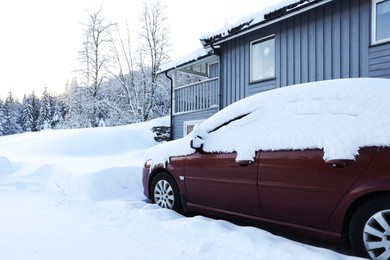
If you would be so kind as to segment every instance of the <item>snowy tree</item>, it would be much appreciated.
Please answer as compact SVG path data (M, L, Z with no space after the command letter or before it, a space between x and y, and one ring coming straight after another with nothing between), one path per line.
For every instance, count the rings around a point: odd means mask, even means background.
M140 18L141 26L140 37L141 43L139 66L142 76L141 88L142 104L140 107L143 121L147 121L156 101L155 96L157 89L159 88L157 80L157 73L162 63L169 60L168 51L168 29L166 25L166 20L165 11L159 0L153 0L147 1L145 0L142 14Z
M33 131L34 127L33 106L32 108L31 99L26 98L26 95L24 95L22 106L22 128L24 132L29 132Z
M66 108L66 106L61 98L57 96L56 96L52 98L53 103L52 104L52 113L51 128L56 129L54 128L58 128L61 124L63 120L65 114Z
M33 91L30 95L26 96L26 94L23 99L22 108L22 119L21 117L23 131L38 131L37 127L40 110L40 101Z
M38 121L38 129L41 130L47 129L51 129L51 123L53 116L52 103L53 103L51 95L47 92L47 87L45 87L40 103L40 109Z
M20 123L21 113L21 104L16 100L14 98L12 94L12 91L9 91L9 94L5 101L4 108L3 130L4 135L9 135L13 134L20 133L22 132L22 128Z
M65 89L65 93L59 97L57 102L61 103L64 107L62 112L63 118L61 122L59 122L57 126L60 128L82 128L91 127L90 117L88 109L85 100L87 100L89 95L88 88L79 86L79 85L76 79L73 79L70 85L67 85Z
M112 88L116 95L115 101L119 103L125 109L129 110L133 121L140 121L134 118L137 117L139 104L140 102L136 84L135 79L137 71L131 42L132 42L131 38L130 29L128 23L126 23L126 35L123 39L119 26L116 27L117 30L115 31L116 39L112 38L112 47L113 57L115 57L115 63L110 67L110 72L114 78L118 83L118 85L113 84ZM119 85L119 88L115 87Z
M170 111L170 101L171 97L170 88L170 82L164 77L166 76L159 76L157 79L156 87L157 86L154 97L153 108L152 106L150 118L157 118L163 116L168 115Z
M0 99L0 136L4 135L3 122L4 124L5 114L5 108L3 100Z
M100 121L105 119L100 117L100 112L101 108L98 106L101 105L99 95L102 87L103 81L107 76L107 68L111 59L109 55L110 54L109 50L111 41L111 33L115 24L107 21L102 14L102 7L97 11L95 11L88 14L88 23L84 25L84 31L85 41L83 44L83 49L80 53L80 60L83 68L81 70L85 80L85 86L89 88L89 98L85 100L85 105L89 106L89 113L91 126L95 127L98 126Z

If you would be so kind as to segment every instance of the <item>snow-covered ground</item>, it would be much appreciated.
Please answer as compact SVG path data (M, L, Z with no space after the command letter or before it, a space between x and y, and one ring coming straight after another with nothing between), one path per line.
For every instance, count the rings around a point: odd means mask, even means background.
M53 130L2 137L0 139L0 259L134 259L304 259L348 259L352 258L329 250L306 245L283 238L254 227L237 226L226 221L216 220L201 216L184 217L170 210L163 209L148 203L142 193L141 172L144 151L155 144L150 128L154 125L168 124L168 119L164 118L150 122L120 127L71 130Z

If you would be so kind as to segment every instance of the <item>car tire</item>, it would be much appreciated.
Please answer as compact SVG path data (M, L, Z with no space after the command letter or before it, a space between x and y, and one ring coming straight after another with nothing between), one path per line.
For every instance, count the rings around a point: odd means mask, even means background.
M166 172L159 173L153 180L151 187L152 195L151 193L152 202L160 206L160 207L174 210L181 213L181 208L180 195L178 187L175 181L171 175Z
M359 208L355 212L350 222L349 233L351 245L353 252L359 256L365 257L369 257L373 259L390 259L390 196L382 196L367 201Z

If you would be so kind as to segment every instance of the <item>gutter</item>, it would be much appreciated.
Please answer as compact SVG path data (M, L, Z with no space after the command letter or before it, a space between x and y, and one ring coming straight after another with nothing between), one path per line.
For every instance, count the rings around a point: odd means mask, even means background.
M228 35L224 38L219 39L214 41L212 39L211 41L207 43L207 39L202 39L200 40L204 46L213 45L217 44L217 45L232 39L234 39L243 35L257 30L278 22L286 19L296 15L307 11L318 7L333 1L334 0L322 0L318 1L317 2L304 7L288 12L284 15L277 18L275 18L269 21L265 20L255 25L248 27L237 33L236 34Z
M208 52L206 55L198 56L200 57L195 57L192 59L188 60L183 63L178 64L174 66L167 68L164 69L157 72L157 74L166 73L166 72L171 70L178 69L186 67L186 65L194 63L198 61L200 61L206 58L213 56L213 54L212 52Z

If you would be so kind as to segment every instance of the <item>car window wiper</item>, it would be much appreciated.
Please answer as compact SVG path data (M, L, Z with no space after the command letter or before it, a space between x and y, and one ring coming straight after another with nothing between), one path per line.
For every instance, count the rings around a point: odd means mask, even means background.
M220 125L209 132L210 133L214 132L225 126L226 126L233 122L243 118L249 115L251 113L247 113L232 119L226 122L221 125Z

